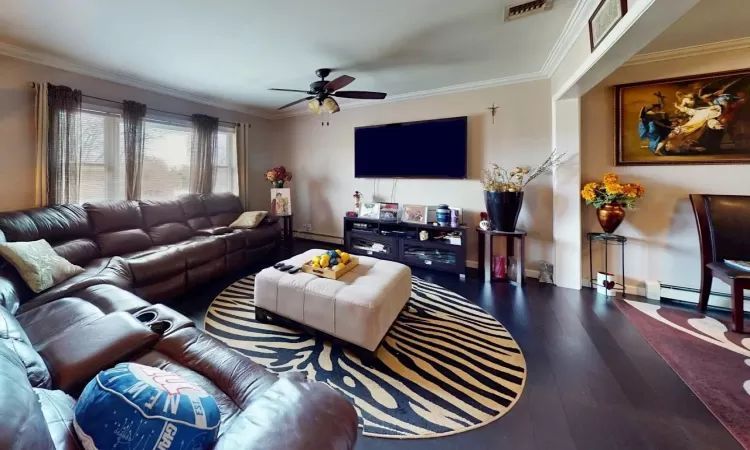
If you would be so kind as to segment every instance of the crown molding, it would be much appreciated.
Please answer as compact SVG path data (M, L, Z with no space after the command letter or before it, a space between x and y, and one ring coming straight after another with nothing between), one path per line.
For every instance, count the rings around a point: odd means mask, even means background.
M547 77L551 77L567 54L575 43L578 37L587 25L589 19L597 6L598 1L586 0L578 0L575 5L559 37L551 51L541 70Z
M710 54L750 48L750 37L692 46L676 49L640 54L634 56L622 66L631 66L678 59L695 57Z
M44 52L31 50L0 41L0 54L14 58L75 73L121 84L197 103L267 119L271 117L264 111L229 102L190 93L157 84L131 76L111 71L107 71L86 66L61 57L54 56Z
M495 87L532 81L545 80L549 78L543 72L535 72L533 73L523 74L500 78L456 85L433 89L395 95L391 95L382 100L373 101L371 100L363 100L347 102L339 102L343 110L347 110L355 108L380 105L386 103L390 103L462 92ZM300 109L293 111L277 114L271 117L272 120L281 119L309 114L307 110Z

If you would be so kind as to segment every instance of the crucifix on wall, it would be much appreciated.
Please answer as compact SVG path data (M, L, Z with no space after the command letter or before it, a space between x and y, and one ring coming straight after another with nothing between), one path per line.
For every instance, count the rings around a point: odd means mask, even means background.
M494 104L496 103L493 102L492 106L488 108L486 108L490 111L491 111L492 121L493 125L495 122L496 110L500 108Z

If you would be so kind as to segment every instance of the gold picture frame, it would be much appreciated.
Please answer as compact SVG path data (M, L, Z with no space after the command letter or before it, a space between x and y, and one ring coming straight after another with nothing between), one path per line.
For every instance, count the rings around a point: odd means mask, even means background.
M750 106L746 103L750 95L750 69L746 69L627 84L615 86L615 164L619 166L638 165L738 164L750 164Z

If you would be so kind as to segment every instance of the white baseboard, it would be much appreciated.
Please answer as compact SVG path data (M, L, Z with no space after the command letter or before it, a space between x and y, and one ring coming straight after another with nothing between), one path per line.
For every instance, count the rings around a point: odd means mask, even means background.
M699 294L695 292L688 292L680 290L676 290L662 287L661 292L661 297L692 303L698 304L699 300ZM731 309L731 298L723 296L711 295L709 297L709 305L722 308ZM750 301L745 300L744 310L750 310Z
M339 238L335 237L319 235L312 233L305 232L301 231L295 231L293 236L300 238L315 241L330 243L334 244L343 245L343 238Z
M668 299L698 304L700 295L696 292L692 292L668 288L662 286L659 290L660 299ZM717 307L731 309L731 298L717 295L709 295L709 305ZM647 293L645 286L636 286L626 285L626 293L646 297ZM589 279L582 279L582 287L589 287ZM745 310L750 310L750 301L745 300Z

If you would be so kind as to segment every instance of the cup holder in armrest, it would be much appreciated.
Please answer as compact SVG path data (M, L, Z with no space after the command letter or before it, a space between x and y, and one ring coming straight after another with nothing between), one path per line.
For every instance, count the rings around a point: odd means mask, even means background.
M172 321L166 320L157 320L159 321L154 321L148 324L148 326L151 330L151 331L160 335L164 335L165 334L172 329L173 325Z
M133 316L152 331L163 336L171 333L186 327L191 327L195 326L192 320L176 311L162 304L155 304L134 313Z
M158 313L156 311L150 310L146 310L144 311L138 312L134 317L144 324L148 324L152 322L158 317Z

